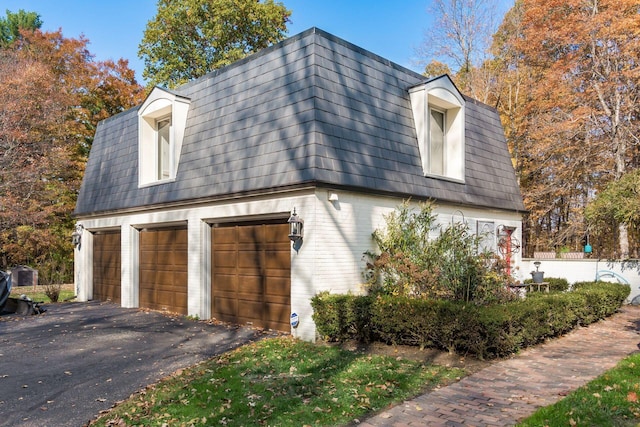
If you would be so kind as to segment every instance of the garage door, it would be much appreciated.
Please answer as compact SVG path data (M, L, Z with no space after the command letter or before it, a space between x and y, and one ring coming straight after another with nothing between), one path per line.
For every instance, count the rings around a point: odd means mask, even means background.
M121 236L120 231L104 232L94 233L93 238L93 300L110 301L117 303L121 303Z
M139 303L140 307L166 311L183 314L188 314L187 301L187 228L164 228L162 229L145 229L140 232Z
M290 331L290 277L291 273L290 250L290 242L288 238L288 224L253 224L247 224L212 227L212 315L217 319L229 322L286 331Z

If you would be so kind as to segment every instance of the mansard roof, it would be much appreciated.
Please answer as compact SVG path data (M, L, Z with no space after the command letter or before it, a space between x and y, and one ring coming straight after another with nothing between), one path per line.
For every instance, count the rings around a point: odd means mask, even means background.
M101 122L97 129L75 212L79 216L256 194L310 186L340 188L420 199L430 199L488 208L523 211L524 207L497 110L465 96L465 180L461 182L424 176L410 102L409 89L429 81L423 76L316 28L311 29L176 89L172 93L190 101L177 172L173 181L140 187L138 179L138 107Z

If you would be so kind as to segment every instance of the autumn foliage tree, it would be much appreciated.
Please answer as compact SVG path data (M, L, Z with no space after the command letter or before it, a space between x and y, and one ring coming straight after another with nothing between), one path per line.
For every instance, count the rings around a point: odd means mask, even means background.
M599 190L638 167L638 83L640 76L640 4L635 0L518 0L495 37L497 58L501 63L505 83L498 95L499 105L508 135L529 214L527 220L527 241L530 250L546 250L563 247L579 250L589 225L584 220L585 208ZM619 224L614 235L598 236L601 243L607 242L600 255L625 257L629 255L628 234L626 224ZM617 248L610 245L614 241L620 242Z
M73 39L64 37L61 32L42 32L37 29L21 29L20 37L0 48L0 103L3 107L0 122L0 269L6 269L19 264L31 265L40 269L42 278L54 280L68 280L71 273L72 249L70 236L73 224L71 215L97 121L135 105L142 99L143 91L125 61L95 61L86 46L88 42L85 38Z

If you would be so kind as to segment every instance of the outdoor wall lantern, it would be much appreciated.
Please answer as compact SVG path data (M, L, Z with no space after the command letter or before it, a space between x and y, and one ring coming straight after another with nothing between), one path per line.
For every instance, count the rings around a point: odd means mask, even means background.
M290 232L288 237L291 241L296 242L302 240L303 236L303 225L304 221L298 216L294 208L293 212L288 220Z
M72 242L74 247L80 247L81 243L82 235L82 231L84 228L82 224L76 224L75 229L72 234L71 236L72 238Z

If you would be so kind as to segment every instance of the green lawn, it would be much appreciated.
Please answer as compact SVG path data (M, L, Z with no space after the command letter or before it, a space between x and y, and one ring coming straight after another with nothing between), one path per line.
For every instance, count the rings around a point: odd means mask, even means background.
M453 382L465 373L459 369L453 369L390 357L363 354L329 346L312 344L287 337L267 339L245 346L182 372L145 390L121 404L97 421L95 425L195 426L216 425L248 426L253 425L288 426L319 425L343 425L437 386Z
M35 289L31 286L13 286L10 295L13 298L17 298L24 294L25 295L35 301L47 303L51 303L50 298L46 294L46 287L42 285L38 285ZM60 285L60 292L58 300L60 302L64 301L75 296L75 290L73 284L66 284L64 285Z
M106 426L155 426L258 425L281 426L335 426L355 424L357 420L433 388L447 384L465 375L464 371L390 357L364 354L295 340L289 337L267 339L246 346L183 371L133 396L96 421L93 425ZM541 409L518 425L522 427L539 426L640 426L640 354L635 354L620 362L618 366L555 404Z
M531 416L519 424L520 427L547 426L596 426L600 427L617 426L640 426L640 354L634 354L623 360L613 369L567 396L555 404L538 410Z

